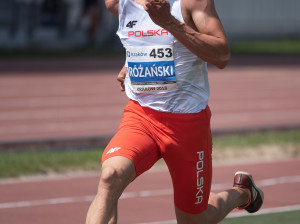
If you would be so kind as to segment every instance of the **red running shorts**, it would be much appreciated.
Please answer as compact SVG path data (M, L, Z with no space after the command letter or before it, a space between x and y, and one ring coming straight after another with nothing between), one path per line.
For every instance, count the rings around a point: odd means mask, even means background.
M211 113L209 107L199 113L187 114L159 112L149 108L140 106L136 101L130 100L125 108L120 126L116 134L107 146L102 157L102 162L109 158L116 156L123 156L130 159L135 165L137 177L152 167L160 158L164 159L169 169L173 183L174 193L174 202L177 208L185 212L193 214L198 214L206 210L211 187L212 171L212 160L211 156L212 150L212 141L210 127L210 123Z

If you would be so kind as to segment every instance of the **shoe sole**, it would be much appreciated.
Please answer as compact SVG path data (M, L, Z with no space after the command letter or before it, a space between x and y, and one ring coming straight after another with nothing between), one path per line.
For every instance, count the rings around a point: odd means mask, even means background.
M243 171L237 171L235 174L235 176L239 174L243 174L248 176L251 180L252 183L254 187L259 193L262 200L262 204L264 200L264 194L262 190L256 185L253 179L251 174Z

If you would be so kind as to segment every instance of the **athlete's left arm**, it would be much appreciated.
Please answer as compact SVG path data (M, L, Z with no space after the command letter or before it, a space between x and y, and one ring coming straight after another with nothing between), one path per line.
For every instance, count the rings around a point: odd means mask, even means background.
M123 93L125 90L125 81L126 73L126 69L125 64L119 73L117 77L117 79L120 83L120 89Z
M215 9L214 0L181 0L182 11L185 22L184 24L171 15L170 10L170 6L168 0L145 0L144 7L153 21L158 25L166 29L178 40L192 52L200 58L220 68L224 68L228 64L230 57L230 52L225 33L223 27Z

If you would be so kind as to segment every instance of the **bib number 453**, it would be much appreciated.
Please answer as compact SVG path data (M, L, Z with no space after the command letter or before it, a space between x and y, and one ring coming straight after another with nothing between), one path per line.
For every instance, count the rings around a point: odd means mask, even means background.
M150 53L150 57L157 58L155 57L162 58L167 57L169 58L173 56L172 49L170 48L160 48L156 49L152 49Z

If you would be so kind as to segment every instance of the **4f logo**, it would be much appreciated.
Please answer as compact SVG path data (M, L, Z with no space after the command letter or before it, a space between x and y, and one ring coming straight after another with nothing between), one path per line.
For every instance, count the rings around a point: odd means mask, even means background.
M128 21L130 22L126 25L126 27L133 28L133 26L135 26L137 22L136 20L132 21Z

